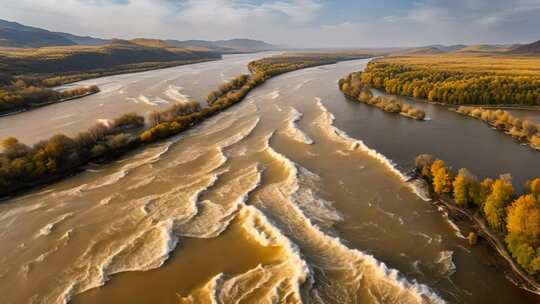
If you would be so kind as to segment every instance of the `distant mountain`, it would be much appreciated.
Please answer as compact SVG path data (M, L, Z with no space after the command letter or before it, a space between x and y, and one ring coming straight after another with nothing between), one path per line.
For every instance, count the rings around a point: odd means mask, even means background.
M540 40L530 44L520 45L515 47L512 51L512 53L521 54L523 54L540 55Z
M230 40L209 41L203 40L187 40L183 41L175 40L165 40L170 45L176 47L193 47L206 48L211 50L220 51L254 51L269 50L277 48L272 45L262 41L249 39L232 39Z
M399 52L400 55L432 55L446 53L446 51L444 51L436 47L430 46L428 47L422 47L409 49Z
M448 53L458 51L462 49L468 47L465 45L430 45L426 46L406 49L397 51L396 54L405 55L432 55Z
M19 23L0 19L0 47L29 47L33 48L38 47L53 46L86 45L101 45L109 43L109 40L101 39L90 37L84 37L66 33L54 32L39 28L23 25Z
M15 22L8 21L0 19L0 47L11 47L36 48L50 46L93 45L120 44L135 44L140 46L166 48L170 47L175 48L195 48L208 51L226 53L243 52L247 52L276 49L273 45L267 43L262 41L249 39L237 39L213 41L197 40L188 40L184 41L174 40L164 40L140 38L131 40L109 39L103 39L86 36L80 36L68 33L51 31L35 27L28 26Z
M468 46L462 44L458 44L456 45L448 45L450 46L442 45L431 45L427 47L429 47L436 48L444 52L452 52L457 51L466 47Z
M89 36L79 36L67 33L57 32L54 33L74 42L79 45L103 45L111 43L112 39L105 39L97 38Z
M507 52L511 50L513 46L514 45L500 44L489 45L487 44L481 44L477 45L471 45L461 49L456 52L471 53L482 53Z

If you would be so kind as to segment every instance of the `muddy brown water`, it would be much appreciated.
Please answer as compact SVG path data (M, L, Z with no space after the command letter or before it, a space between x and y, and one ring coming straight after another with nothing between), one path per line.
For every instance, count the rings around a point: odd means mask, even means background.
M403 180L415 152L442 152L450 163L460 158L456 151L473 155L456 165L474 164L471 170L487 166L481 174L513 168L523 180L531 171L519 171L527 160L538 164L538 156L476 122L426 105L430 122L418 122L347 101L337 89L337 78L365 67L366 59L298 71L276 77L254 91L241 103L178 136L133 152L110 164L91 167L83 173L0 204L0 299L2 303L168 303L268 303L537 303L540 298L515 287L478 252L481 248L469 248L462 236L468 231L457 231L437 209L416 195L413 187ZM146 80L132 88L145 96L160 95L146 90L167 90L168 71L142 72ZM498 157L492 153L480 164L481 152L494 147L502 151L522 151L518 158L503 163L503 168L496 169ZM455 143L442 144L442 133L446 140L469 144L481 140L490 146L475 152L480 143L467 150ZM46 134L20 122L29 141ZM75 109L89 103L83 98L70 105ZM45 108L52 115L77 115L67 109L60 114ZM82 121L96 121L91 113L83 113ZM106 113L112 117L120 113L124 106ZM174 84L190 90L190 81ZM437 148L424 142L428 137L437 142ZM480 136L465 142L463 137ZM57 127L53 119L49 131Z

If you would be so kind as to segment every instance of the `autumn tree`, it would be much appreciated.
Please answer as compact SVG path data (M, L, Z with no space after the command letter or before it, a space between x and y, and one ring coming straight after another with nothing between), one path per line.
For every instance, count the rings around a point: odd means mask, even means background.
M509 233L514 233L536 238L540 237L540 203L534 195L528 194L520 197L509 206L507 210L508 214L507 221L507 229Z
M525 188L526 192L531 194L535 196L538 199L540 199L540 178L535 178L535 179L527 181Z
M421 154L417 156L415 160L415 164L416 168L421 175L425 177L431 177L431 167L435 160L436 159L432 156L434 155L426 154Z
M433 178L433 187L435 192L439 194L449 193L452 189L451 190L452 184L451 173L442 160L436 160L431 167L431 174Z
M492 191L487 197L483 207L484 213L489 224L493 228L500 231L504 229L505 210L506 206L510 203L514 194L514 189L509 175L502 175L499 179L495 180L492 186Z
M5 155L9 158L15 158L20 157L25 155L30 151L29 147L19 142L16 138L12 137L8 137L0 142L0 147L2 147L4 155Z
M465 206L469 204L472 200L471 193L470 189L475 180L472 174L465 168L461 168L458 173L453 182L453 194L454 200L457 204L461 206Z

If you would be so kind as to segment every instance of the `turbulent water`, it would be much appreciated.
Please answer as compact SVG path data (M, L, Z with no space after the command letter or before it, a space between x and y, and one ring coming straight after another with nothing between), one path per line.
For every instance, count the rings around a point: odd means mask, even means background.
M365 67L367 60L359 60L299 71L279 76L253 91L243 102L178 136L131 153L111 164L90 166L84 173L5 202L0 207L0 298L3 303L221 303L534 303L539 299L515 287L495 268L485 263L481 248L469 248L448 220L429 203L421 199L394 163L350 131L358 128L355 122L340 128L338 122L352 118L353 111L339 114L333 109L350 107L336 88L338 77ZM190 84L182 75L164 86L160 70L141 74L149 80L137 87L147 98L132 97L134 105L158 103L142 86L161 88L165 97L182 99L186 91L168 91L172 86L188 88ZM39 135L27 127L29 141ZM72 104L84 108L84 98ZM68 110L56 116L80 114ZM82 114L84 121L91 121L91 114ZM126 88L115 87L112 93Z

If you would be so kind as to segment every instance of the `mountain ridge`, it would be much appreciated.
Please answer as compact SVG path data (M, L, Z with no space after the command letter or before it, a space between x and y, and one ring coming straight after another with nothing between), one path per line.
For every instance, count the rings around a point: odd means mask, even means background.
M149 47L172 48L202 48L212 51L219 51L225 53L258 51L275 49L276 47L266 42L258 40L243 38L237 38L226 40L218 40L214 41L204 40L185 40L169 39L165 40L146 38L138 38L129 40L115 39L105 39L88 36L81 36L64 32L56 32L37 27L29 26L16 22L0 19L0 47L36 48L52 46L96 45L100 45L124 43L132 43L138 45L143 45Z

